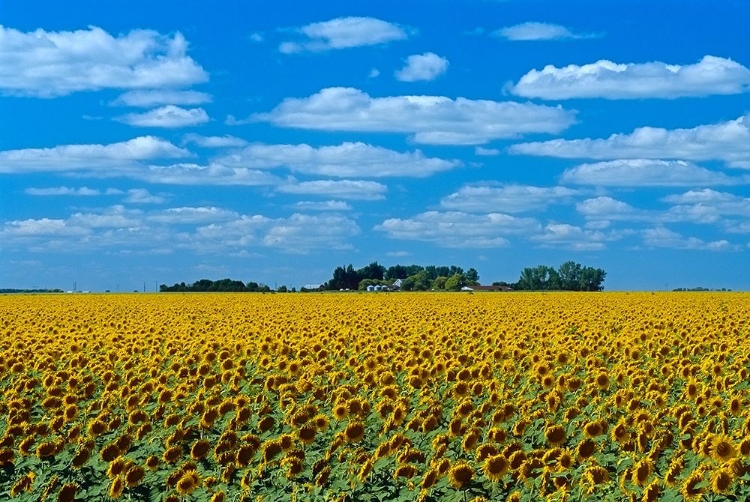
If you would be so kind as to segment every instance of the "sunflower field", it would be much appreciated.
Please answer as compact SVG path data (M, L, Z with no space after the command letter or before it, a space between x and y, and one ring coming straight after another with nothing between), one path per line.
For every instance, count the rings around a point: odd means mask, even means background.
M251 501L690 500L744 500L750 498L750 295L741 293L616 293L352 294L173 294L0 296L0 498L14 500Z

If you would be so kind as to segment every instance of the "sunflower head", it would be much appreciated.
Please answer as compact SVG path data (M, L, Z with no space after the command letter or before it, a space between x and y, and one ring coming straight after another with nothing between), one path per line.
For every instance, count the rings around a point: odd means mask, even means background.
M466 462L461 461L451 466L448 472L450 484L456 488L462 488L472 481L474 474L474 469Z

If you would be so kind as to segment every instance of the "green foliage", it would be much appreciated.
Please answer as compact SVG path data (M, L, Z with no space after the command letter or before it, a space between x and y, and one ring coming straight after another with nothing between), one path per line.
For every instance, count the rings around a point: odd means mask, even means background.
M159 292L269 292L272 290L266 285L250 281L246 284L238 280L232 280L227 278L216 281L212 281L208 279L202 279L192 284L187 285L183 282L172 286L168 286L164 284L160 285Z
M514 285L514 289L519 290L545 291L552 290L575 291L603 291L603 283L607 273L603 270L581 265L572 261L567 261L556 270L551 267L543 265L523 269L518 282Z

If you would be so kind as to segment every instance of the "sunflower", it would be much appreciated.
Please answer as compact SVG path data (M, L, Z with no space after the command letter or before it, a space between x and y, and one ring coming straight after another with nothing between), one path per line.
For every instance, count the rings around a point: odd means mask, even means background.
M725 462L737 456L737 450L732 441L727 435L714 435L706 442L710 442L710 456L718 462Z
M78 484L70 482L72 483L65 483L61 488L58 494L58 502L74 502L76 493L78 489Z
M159 460L157 456L151 455L146 460L145 464L148 469L152 471L154 471L158 468L159 464Z
M436 482L440 474L438 470L434 468L430 468L424 475L420 484L420 488L423 490L429 490Z
M600 421L589 421L584 426L584 433L587 438L594 438L599 436L605 433L605 424Z
M277 441L268 441L263 444L263 457L265 462L270 462L278 455L282 452L282 448L281 444Z
M688 501L699 497L703 492L703 488L699 488L696 486L703 482L703 473L700 471L693 471L683 482L680 492Z
M364 437L365 431L365 426L360 422L356 421L348 424L344 432L344 436L347 442L352 443L358 442Z
M456 488L461 488L470 483L474 475L474 470L467 462L460 461L452 466L448 472L450 484Z
M183 473L176 485L177 492L181 495L187 495L193 492L199 486L200 482L200 478L196 470L190 470Z
M418 472L416 467L410 464L403 464L398 466L394 472L394 479L401 477L408 479L413 478Z
M349 408L347 403L340 403L333 407L333 416L338 420L343 420L348 416L349 412Z
M237 450L235 457L237 465L241 467L246 467L251 461L255 454L255 448L251 445L244 445Z
M658 499L661 494L661 485L658 478L657 478L648 485L645 489L643 493L643 502L654 502Z
M115 477L110 484L108 493L110 498L114 499L118 499L122 494L124 487L124 480L120 477Z
M191 449L190 455L192 459L197 460L201 459L207 456L209 452L211 447L210 442L204 439L200 439L194 443Z
M182 448L178 445L176 445L171 447L164 451L162 458L166 463L173 463L177 461L182 455Z
M565 470L569 469L574 465L575 459L573 453L570 449L563 449L557 460L557 464L560 469Z
M560 446L566 442L566 432L564 428L560 425L550 425L545 430L545 436L548 442L553 446Z
M303 468L303 461L296 457L292 457L286 456L282 461L281 465L286 467L286 476L288 479L292 479L302 472Z
M638 462L633 466L632 470L631 481L635 484L642 487L645 486L650 476L653 471L653 464L649 459L645 459Z
M725 468L715 470L711 477L711 488L713 492L718 493L727 493L729 490L733 481L733 477L731 472Z
M18 479L13 485L11 489L11 497L17 497L21 492L26 491L26 492L31 491L32 485L34 480L36 476L34 472L29 472L23 476Z
M596 451L596 443L590 439L586 439L578 445L576 450L577 456L582 459L586 459L592 456Z
M125 482L128 487L135 487L144 479L145 475L145 471L143 467L138 465L134 465L127 470L125 474Z
M121 455L114 460L110 463L107 472L107 477L114 478L120 475L124 469L125 465L125 460Z
M502 477L510 470L510 464L505 456L501 454L497 454L486 458L483 464L483 471L486 477L491 481L496 482L502 479Z
M304 444L308 445L314 442L317 433L317 429L314 423L307 423L302 426L298 432L298 436L300 441Z

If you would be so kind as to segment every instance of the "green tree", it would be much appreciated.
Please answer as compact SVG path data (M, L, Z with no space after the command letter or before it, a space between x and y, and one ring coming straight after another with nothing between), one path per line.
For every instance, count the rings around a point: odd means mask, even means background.
M456 291L465 285L464 282L464 278L462 274L456 273L448 278L445 283L445 289L447 290Z
M434 289L438 289L440 290L445 289L445 285L448 278L445 276L437 276L432 282L432 288Z

